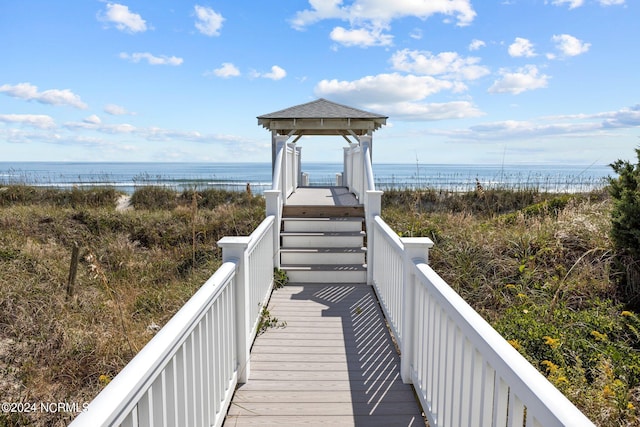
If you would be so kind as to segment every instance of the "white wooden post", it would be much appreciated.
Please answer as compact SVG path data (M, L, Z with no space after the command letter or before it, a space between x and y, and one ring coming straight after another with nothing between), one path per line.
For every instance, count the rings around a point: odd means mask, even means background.
M287 172L289 175L289 182L292 188L292 192L296 191L298 184L298 170L299 160L297 148L295 143L288 143L287 145L291 150L291 158L287 161L291 164L289 164L289 169Z
M351 192L351 184L352 186L351 177L351 157L352 155L351 146L346 146L348 147L343 147L344 152L343 155L343 178L342 185L349 188Z
M434 245L430 238L423 237L418 237L414 238L401 238L404 248L404 260L405 264L402 290L403 310L402 329L401 333L402 337L401 346L401 375L403 383L412 383L412 378L411 370L413 362L412 358L414 341L414 324L415 320L414 311L415 307L414 303L415 297L415 272L417 263L428 263L428 255L429 249Z
M249 236L233 237L222 237L222 239L216 244L223 249L223 262L236 262L235 293L237 346L238 368L238 383L246 383L250 373L250 351L251 343L249 342L251 325L249 301L250 289L247 256L247 250L250 240Z
M296 164L297 169L296 178L297 176L296 188L300 185L302 185L302 178L301 157L301 153L302 147L296 146L295 149L296 149L296 153L297 165Z
M282 193L282 198L283 202L286 201L287 195L287 167L286 169L287 161L287 147L286 142L289 136L276 136L276 153L279 153L282 149L282 155L280 168L280 181L278 184L280 189Z
M367 284L374 285L373 280L374 264L375 260L374 255L374 247L375 243L373 230L375 217L381 215L381 198L384 191L370 190L365 193L364 208L365 206L365 219L367 238Z
M273 260L274 268L280 268L280 240L281 218L281 207L282 201L280 197L281 195L280 190L265 190L264 194L266 201L266 216L274 215L274 224L273 228L274 232L273 237L273 244L274 258Z

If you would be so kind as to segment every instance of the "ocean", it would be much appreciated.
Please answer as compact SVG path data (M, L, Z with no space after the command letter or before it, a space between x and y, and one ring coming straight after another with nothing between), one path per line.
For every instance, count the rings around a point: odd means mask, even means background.
M62 188L101 186L109 186L130 194L138 187L153 185L166 186L176 190L216 188L240 191L245 191L248 182L254 193L261 193L271 187L271 163L183 163L89 162L0 162L0 185L17 184ZM456 191L470 191L476 188L476 179L484 188L523 189L533 189L552 192L581 192L594 190L606 186L606 178L615 174L607 165L483 165L449 164L415 164L373 164L376 188L383 190L411 188L429 188ZM310 185L335 185L337 173L342 172L342 163L303 163L302 170L309 175Z

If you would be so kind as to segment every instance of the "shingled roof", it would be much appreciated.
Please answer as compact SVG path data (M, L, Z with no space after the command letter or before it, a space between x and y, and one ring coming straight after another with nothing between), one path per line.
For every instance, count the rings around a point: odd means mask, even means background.
M376 130L386 124L387 116L365 111L320 98L320 99L307 103L298 105L257 117L258 124L270 130L274 130L281 134L314 135L340 135L352 133L362 135Z

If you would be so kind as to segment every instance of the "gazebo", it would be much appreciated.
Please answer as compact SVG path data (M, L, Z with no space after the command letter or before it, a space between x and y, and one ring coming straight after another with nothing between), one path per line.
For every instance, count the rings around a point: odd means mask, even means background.
M321 136L341 136L346 139L349 144L354 144L353 138L360 145L366 140L369 145L369 152L371 152L372 135L374 131L385 125L388 117L378 114L358 109L320 98L314 101L294 106L275 112L258 116L258 124L271 131L272 135L272 168L275 160L277 141L282 140L287 141L293 137L293 143L297 142L301 137L314 135Z

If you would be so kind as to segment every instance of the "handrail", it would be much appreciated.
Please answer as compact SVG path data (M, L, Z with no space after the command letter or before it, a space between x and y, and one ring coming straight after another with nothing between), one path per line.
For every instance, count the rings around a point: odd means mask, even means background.
M365 176L364 183L365 184L363 190L365 192L375 190L375 183L372 164L370 152L370 146L365 144L365 149L363 150L364 164L364 172Z
M142 427L160 425L221 426L237 383L246 381L249 370L249 350L257 331L261 307L268 301L273 285L273 263L275 216L270 215L247 237L226 237L217 243L223 250L223 264L135 357L122 370L72 423L71 427L125 425Z
M478 425L543 426L589 426L594 424L579 410L448 285L442 278L425 263L418 261L415 265L415 280L408 286L415 286L412 301L415 322L413 326L417 331L424 331L424 343L432 343L403 356L411 358L412 376L421 401L431 414L441 414L431 422L435 426L446 425L459 426L467 419ZM447 382L438 387L433 378L442 375L447 376ZM432 378L431 385L424 382L427 377ZM441 350L446 347L447 355Z
M252 322L250 326L249 342L252 342L258 331L258 326L260 318L260 312L267 301L273 281L273 271L274 245L272 241L274 234L273 230L276 226L275 216L268 216L250 235L250 242L246 250L246 260L249 273L250 292L249 299L249 318Z
M272 178L272 190L276 190L280 191L282 188L282 169L283 159L284 153L282 149L277 149L276 154L273 173Z
M180 413L179 406L168 405L162 408L155 406L163 393L171 396L175 402L185 399L186 382L195 388L197 382L202 388L202 379L194 378L194 368L186 368L186 354L193 354L193 346L205 346L209 349L224 350L230 352L220 359L222 366L214 366L216 377L226 383L223 391L227 395L232 395L235 385L235 345L230 345L224 334L228 334L235 329L234 314L230 313L223 317L215 308L223 294L226 303L233 298L233 280L235 276L236 264L229 262L223 264L171 319L99 394L81 414L71 423L71 427L127 425L144 425L144 420L154 417L158 414L170 424L179 425L195 425L189 417L199 415L187 410ZM220 396L217 403L211 395L211 403L206 406L214 405L212 414L216 420L223 416L222 403L231 397ZM202 329L214 328L219 333L211 337L204 337ZM229 328L229 332L223 331L221 326L212 322L212 315ZM176 379L188 372L192 375L186 375L181 385ZM209 317L205 326L200 323L204 317ZM224 343L212 342L222 338ZM213 391L207 383L207 392Z
M427 264L428 249L433 243L425 238L399 238L381 217L375 216L367 233L373 233L373 273L372 282L392 331L401 349L401 368L403 381L413 384L429 422L434 427L471 425L494 426L538 426L593 425L580 411L475 311Z

